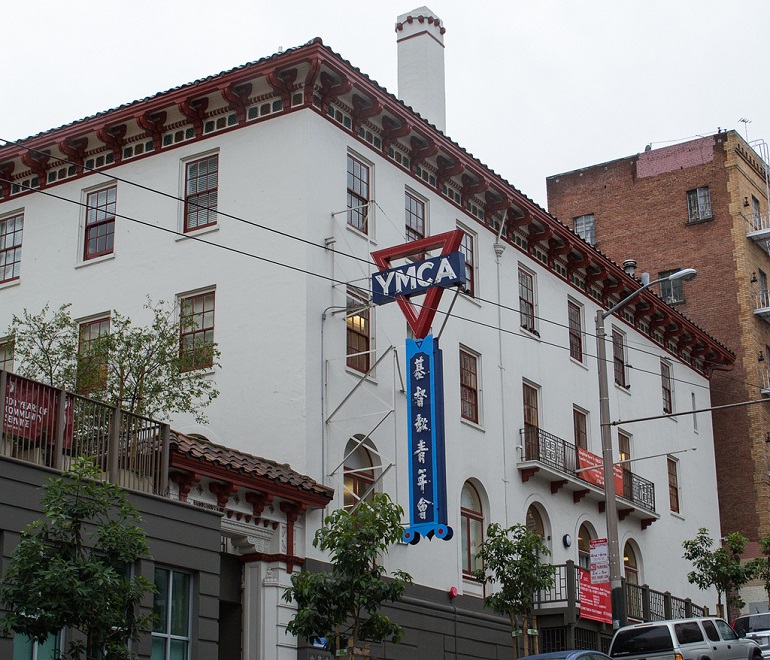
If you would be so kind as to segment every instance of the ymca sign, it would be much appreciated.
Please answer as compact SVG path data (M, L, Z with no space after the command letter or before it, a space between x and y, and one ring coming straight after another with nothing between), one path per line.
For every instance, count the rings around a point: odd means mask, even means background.
M434 286L447 287L465 283L465 270L464 255L458 251L444 256L435 257L416 264L409 264L377 273L372 276L372 297L374 304L380 305L395 301L397 296L404 296L408 297L426 292L430 288Z

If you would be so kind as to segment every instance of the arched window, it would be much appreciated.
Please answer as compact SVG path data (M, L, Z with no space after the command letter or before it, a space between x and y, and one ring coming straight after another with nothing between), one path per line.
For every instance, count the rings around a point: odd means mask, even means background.
M591 531L586 524L581 524L578 534L578 553L579 567L590 571L590 542L593 537L592 531Z
M373 463L370 452L361 444L356 447L357 441L351 438L346 449L346 457L344 464L344 484L343 505L346 510L351 510L362 498L366 501L371 500L375 478Z
M530 505L527 511L526 522L527 529L534 532L543 539L545 539L545 529L542 517L540 513L534 505Z
M625 577L628 584L639 585L639 569L636 554L631 544L627 542L624 548L624 563Z
M469 482L465 482L461 495L461 524L463 575L471 576L472 571L483 568L477 554L483 540L483 512L480 498L474 486Z

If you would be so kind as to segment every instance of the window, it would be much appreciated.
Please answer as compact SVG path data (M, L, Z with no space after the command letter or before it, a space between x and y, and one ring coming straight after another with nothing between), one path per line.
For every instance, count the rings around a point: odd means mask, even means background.
M752 195L751 200L752 216L752 220L754 229L761 229L761 221L760 202L756 197Z
M116 185L108 188L89 193L86 199L86 210L83 259L87 260L113 252L116 208Z
M369 451L356 440L351 439L348 443L346 450L347 457L344 462L344 474L343 505L345 509L349 511L362 499L369 502L372 498L375 479L372 459Z
M618 453L623 475L623 492L617 494L632 500L633 492L633 476L630 468L631 452L630 446L631 440L630 436L622 432L618 432Z
M623 557L626 581L630 584L635 585L639 585L639 569L636 554L633 548L629 542L625 543Z
M531 332L536 333L535 316L534 275L519 266L518 273L519 291L520 323L521 327Z
M661 298L668 304L680 303L685 301L684 294L684 279L678 279L673 281L665 280L660 283L660 290ZM678 271L679 269L664 271L659 273L659 279L666 278Z
M459 251L464 255L465 263L465 270L466 282L464 291L468 296L475 296L475 276L474 246L475 236L465 230Z
M347 206L348 210L347 219L348 225L364 233L368 233L368 218L370 187L370 171L368 166L348 153L347 160Z
M708 187L702 187L687 192L688 214L688 223L696 223L712 219L712 213L710 195L710 191Z
M187 371L212 367L214 360L215 295L214 290L180 298L180 356L182 360L182 370Z
M460 349L460 378L461 400L461 417L475 423L479 423L479 397L478 374L478 357L465 350Z
M586 450L588 449L587 436L587 414L581 410L573 407L573 420L574 438L575 446Z
M545 529L543 519L539 511L534 505L530 505L527 511L526 518L526 526L528 530L534 532L544 540L545 540Z
M60 635L50 636L46 638L45 642L41 644L26 635L16 634L13 640L13 653L12 660L48 660L52 658L57 657L60 650Z
M6 218L0 219L0 283L14 280L20 277L20 270L23 222L23 214L19 213Z
M217 221L218 183L218 155L215 154L204 158L186 163L185 172L185 196L184 219L184 231L188 232L215 225Z
M592 540L593 536L586 524L581 524L578 534L578 544L577 542L578 551L579 567L589 571L591 562L590 557L590 541Z
M583 358L582 345L582 310L580 306L570 300L568 303L568 321L569 335L570 357L578 361L582 362Z
M629 461L631 457L630 444L630 436L622 432L619 432L618 435L619 457L619 461ZM625 464L624 467L625 470Z
M770 296L768 290L768 285L767 274L762 269L758 269L759 279L758 277L759 285L758 308L763 308L770 307Z
M592 245L596 245L595 219L594 214L586 214L574 218L573 223L573 228L576 233L587 242Z
M12 372L14 368L14 343L11 337L0 341L0 369L6 371Z
M539 459L539 422L538 399L538 390L533 386L523 383L523 405L524 427L524 440L526 456L527 460L535 460Z
M407 241L413 241L421 239L425 237L425 203L407 191L405 194L405 233Z
M670 510L674 512L680 512L680 497L678 473L678 460L668 456L667 461Z
M371 338L370 329L370 311L368 299L363 292L353 287L348 287L347 294L347 313L346 317L347 331L347 346L346 350L347 360L347 366L360 372L365 373L369 371L370 365Z
M188 660L191 642L190 636L191 596L191 576L187 573L155 567L154 580L157 591L154 595L153 610L155 617L152 633L152 660Z
M471 577L473 571L483 568L481 561L477 554L483 542L483 514L480 497L471 482L465 482L461 495L461 507L460 511L461 519L462 550L463 566L463 575Z
M625 337L623 333L613 328L612 334L614 378L616 384L626 388L630 386L628 382L625 360Z
M673 383L671 373L671 365L665 361L661 361L661 372L662 394L663 412L669 414L673 412Z
M79 328L79 337L77 367L77 392L81 394L92 393L106 388L108 379L107 348L105 341L110 329L110 321L108 317L80 323Z

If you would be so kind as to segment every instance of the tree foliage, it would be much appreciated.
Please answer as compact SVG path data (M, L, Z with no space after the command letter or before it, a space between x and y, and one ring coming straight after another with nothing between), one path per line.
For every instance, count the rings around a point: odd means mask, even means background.
M484 604L498 614L510 617L512 633L516 627L516 617L523 617L526 623L531 617L535 598L538 592L552 588L555 580L555 570L553 565L541 562L543 557L551 554L540 536L521 523L504 530L498 523L493 523L488 526L485 540L478 551L478 556L483 563L483 568L474 572L476 578L483 583L496 584L500 587L485 597ZM525 635L525 654L529 654L528 643L528 636ZM514 639L514 655L516 650Z
M286 602L296 601L298 609L287 629L291 634L304 636L312 641L326 638L326 649L333 652L363 642L377 643L388 640L398 644L403 634L402 628L378 611L385 602L397 602L403 596L405 588L412 580L410 575L400 570L393 571L390 579L385 580L386 571L380 560L402 536L401 520L404 510L391 500L387 494L375 494L370 502L361 501L354 515L341 508L325 518L323 527L317 531L312 545L330 553L331 569L324 573L302 572L291 577L292 586L283 594Z
M759 540L760 551L764 556L756 558L747 563L752 573L752 577L761 580L765 589L770 605L770 533Z
M742 565L741 558L747 543L747 538L737 532L730 533L722 539L722 546L712 549L714 542L706 528L700 528L695 539L683 541L684 558L692 562L694 569L687 576L689 582L704 590L713 586L716 590L718 607L722 609L722 594L726 595L726 605L741 608L745 604L740 595L740 589L752 578L754 569L750 564Z
M130 575L130 569L137 560L149 557L149 547L137 513L119 486L98 479L99 470L86 458L74 459L71 469L64 476L50 479L41 503L45 519L37 519L23 531L0 584L0 601L9 610L0 621L0 632L22 634L43 643L49 635L56 635L63 629L78 629L85 638L71 640L64 658L90 657L101 649L107 657L119 659L136 657L128 649L128 642L150 627L151 616L141 614L136 610L144 595L154 591L154 585L143 577Z
M204 370L191 368L191 363L218 366L219 353L216 344L204 343L188 348L184 355L180 350L180 315L178 306L160 301L154 305L149 298L145 306L150 312L153 320L146 326L135 325L130 318L114 310L109 317L109 333L80 342L78 324L71 317L69 303L52 312L47 304L40 313L34 314L25 309L21 317L14 315L8 334L14 338L14 355L19 364L17 371L22 376L46 382L54 386L78 392L133 413L157 419L167 419L172 413L192 413L200 424L207 422L203 411L219 394L214 382ZM193 325L195 320L188 320L187 325Z

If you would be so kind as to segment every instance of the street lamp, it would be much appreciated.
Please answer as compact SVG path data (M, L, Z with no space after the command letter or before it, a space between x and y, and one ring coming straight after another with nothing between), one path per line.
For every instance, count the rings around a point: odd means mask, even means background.
M625 620L625 606L622 589L621 572L621 556L618 537L618 523L613 464L613 451L610 422L609 400L604 320L624 306L643 291L660 282L680 280L686 281L691 280L697 275L697 270L690 268L686 268L675 272L668 276L645 284L607 311L597 310L596 319L597 355L599 383L600 409L599 408L605 496L605 508L608 548L613 629L619 627Z

